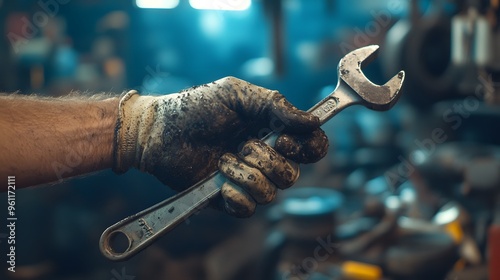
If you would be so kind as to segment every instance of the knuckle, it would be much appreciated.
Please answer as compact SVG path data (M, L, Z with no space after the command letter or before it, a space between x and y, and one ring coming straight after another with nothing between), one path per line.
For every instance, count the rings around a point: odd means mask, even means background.
M275 101L284 100L286 100L284 95L282 94L277 90L272 90L271 89L270 94Z
M224 200L228 201L227 200L231 199L232 196L233 198L233 192L235 191L233 187L230 184L226 183L225 182L221 188L221 194L224 199Z
M231 153L226 153L221 156L218 161L218 166L220 170L224 169L224 170L228 168L230 163L234 160Z
M281 171L278 175L281 179L281 183L278 187L281 189L285 189L291 187L298 179L300 173L300 169L298 165L293 166L292 164L287 164Z
M258 170L253 168L252 172L248 173L247 177L245 179L245 184L247 188L248 188L251 194L254 194L258 196L263 196L264 193L266 188L267 182L267 178Z
M244 176L245 176L241 182L242 186L255 201L260 204L264 204L268 203L274 199L275 193L273 184L260 170L255 168L249 167L247 171Z
M327 137L323 130L318 129L313 135L313 138L309 141L307 149L308 150L310 155L309 154L310 159L309 160L314 162L319 160L324 157L327 153L328 152L329 142Z
M240 164L233 154L225 154L219 161L219 169L222 174L227 178L236 181L241 182L242 178L241 166Z
M260 143L261 141L257 139L250 139L252 140L248 140L244 145L242 150L242 154L249 154L253 151L255 151L259 149Z
M263 198L260 203L261 204L267 204L273 201L276 195L276 191L275 188L271 187L270 190L267 191L263 197Z
M269 97L273 106L272 109L273 114L277 116L280 120L285 121L285 120L280 109L284 107L282 106L287 102L285 97L279 91L273 90L269 93Z
M221 85L224 86L235 86L241 84L242 80L234 77L232 76L228 76L219 80Z
M226 211L230 214L236 217L242 218L251 216L255 211L256 205L246 193L242 191L238 191L233 185L225 183L222 188L221 193L224 200Z

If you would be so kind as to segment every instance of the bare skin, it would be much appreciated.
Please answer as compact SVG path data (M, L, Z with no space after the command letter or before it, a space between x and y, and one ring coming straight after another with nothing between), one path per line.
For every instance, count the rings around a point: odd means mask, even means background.
M218 169L228 179L221 188L221 197L216 204L230 214L239 217L247 217L253 214L257 204L266 204L273 200L277 190L290 187L299 177L298 163L316 162L325 155L328 147L328 139L319 126L319 119L311 114L297 109L278 92L261 87L233 77L226 77L211 83L186 89L180 93L160 96L142 96L135 91L130 91L121 98L85 97L59 99L51 98L23 97L18 95L0 96L0 177L16 176L16 187L20 188L54 182L60 182L64 179L111 168L117 173L122 173L133 167L153 175L166 185L181 191ZM276 141L275 149L258 139L272 130L283 133ZM0 190L5 191L8 184L2 184Z
M29 97L13 94L0 96L0 177L6 180L7 176L16 176L16 187L20 188L60 181L66 178L90 173L109 168L113 165L113 144L114 130L116 123L119 97L103 99L73 98L51 98ZM0 184L0 191L6 191L8 184Z

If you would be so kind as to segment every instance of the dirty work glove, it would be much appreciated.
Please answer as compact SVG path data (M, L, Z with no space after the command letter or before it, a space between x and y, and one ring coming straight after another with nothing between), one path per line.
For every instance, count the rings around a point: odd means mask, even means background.
M222 186L221 193L223 200L222 206L229 214L239 217L247 217L254 213L256 205L269 203L275 196L277 188L282 189L290 187L297 179L299 174L298 165L288 160L300 163L309 163L318 161L327 153L328 139L319 127L319 119L311 114L299 110L290 104L280 93L257 86L233 77L227 77L211 83L194 87L178 93L161 96L141 96L135 91L128 92L122 99L120 103L114 150L114 172L121 173L133 167L154 175L163 183L179 191L183 190L201 180L218 168L229 180ZM274 149L257 139L262 137L272 130L279 131L284 134L278 138Z

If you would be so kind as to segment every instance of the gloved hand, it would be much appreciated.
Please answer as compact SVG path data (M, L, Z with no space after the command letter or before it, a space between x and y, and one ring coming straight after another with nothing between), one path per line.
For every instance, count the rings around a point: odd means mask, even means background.
M299 173L298 165L288 160L300 163L316 162L326 154L328 147L328 139L319 126L319 119L311 114L299 110L289 103L279 92L266 89L233 77L227 77L217 81L188 89L179 93L156 97L152 96L141 96L135 91L128 92L122 99L120 103L114 150L114 172L121 173L133 167L152 174L165 184L180 191L194 184L213 172L218 168L230 180L222 186L221 192L225 209L229 214L239 217L247 217L254 213L256 205L269 203L275 196L277 188L283 189L289 187L297 180ZM261 138L272 130L284 133L278 138L274 149L255 138Z

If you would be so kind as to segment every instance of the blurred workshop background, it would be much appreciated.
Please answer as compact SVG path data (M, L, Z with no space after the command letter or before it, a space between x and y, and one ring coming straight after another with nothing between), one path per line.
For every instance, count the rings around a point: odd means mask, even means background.
M17 194L16 273L6 271L7 228L0 229L1 279L142 280L183 279L231 280L270 279L374 279L500 279L500 91L500 28L499 0L348 0L20 0L14 1L0 0L0 91L49 96L63 96L73 91L120 93L132 87L144 93L161 94L170 93L231 75L265 87L279 90L298 108L307 109L332 91L337 82L337 62L349 51L370 44L381 45L378 59L367 67L365 73L373 82L382 83L402 69L407 73L402 99L392 110L382 113L352 106L323 126L330 138L331 148L326 158L317 164L303 167L301 178L293 188L279 193L277 202L259 208L256 215L248 219L236 219L214 210L201 212L136 256L124 262L112 262L103 257L98 246L100 234L109 226L175 194L151 176L132 170L120 177L109 171L63 182L55 186L19 190ZM7 199L6 194L0 194L1 206Z

